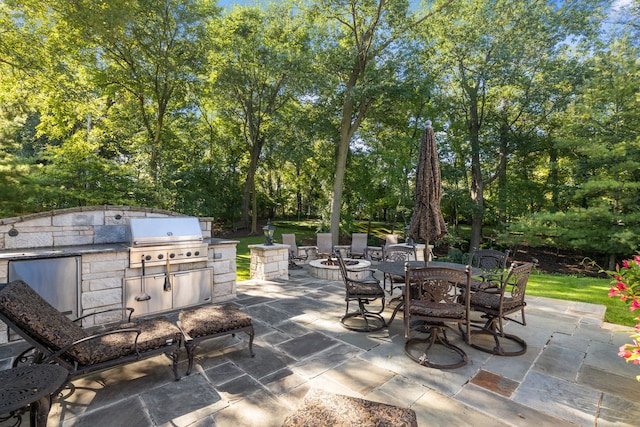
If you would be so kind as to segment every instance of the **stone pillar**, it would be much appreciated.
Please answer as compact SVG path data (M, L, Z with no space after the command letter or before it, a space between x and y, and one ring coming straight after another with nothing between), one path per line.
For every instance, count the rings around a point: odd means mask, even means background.
M415 245L416 253L416 259L419 261L425 261L424 256L425 244L417 244ZM427 261L432 261L433 259L433 253L432 251L434 247L433 245L429 245L428 248L428 257Z
M250 278L260 280L283 279L288 280L288 254L289 246L281 244L266 245L262 244L256 245L249 245L251 257L250 266Z

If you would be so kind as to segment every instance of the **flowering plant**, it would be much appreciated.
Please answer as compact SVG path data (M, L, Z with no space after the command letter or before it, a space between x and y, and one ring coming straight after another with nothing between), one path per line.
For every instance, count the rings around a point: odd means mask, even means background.
M608 297L617 297L622 301L629 304L629 309L632 313L635 309L640 309L640 255L636 255L632 259L624 260L621 265L616 265L615 271L606 272L612 279ZM634 342L620 346L618 355L627 361L640 366L640 315L636 318L639 322L635 327L636 331L631 337ZM640 375L635 378L640 382Z

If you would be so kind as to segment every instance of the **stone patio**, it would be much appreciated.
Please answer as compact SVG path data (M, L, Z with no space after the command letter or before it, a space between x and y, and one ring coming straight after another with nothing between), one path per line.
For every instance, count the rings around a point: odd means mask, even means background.
M525 339L530 347L525 355L507 358L486 354L461 344L469 356L470 364L454 370L442 371L419 366L404 355L402 316L398 316L390 327L374 333L360 333L345 330L338 322L344 311L344 291L342 282L311 278L306 267L290 271L290 280L238 282L236 303L252 317L256 335L254 343L255 358L250 357L245 333L206 341L198 347L194 373L174 382L168 359L161 356L76 379L55 399L49 418L49 426L279 426L288 414L294 411L308 391L313 388L414 409L420 426L628 426L637 425L639 383L634 380L640 369L617 356L618 347L629 340L629 333L614 325L603 324L604 306L530 297L526 313L527 327L509 323L507 329ZM0 347L0 367L8 368L12 357L23 344ZM187 358L181 355L181 373L185 373Z

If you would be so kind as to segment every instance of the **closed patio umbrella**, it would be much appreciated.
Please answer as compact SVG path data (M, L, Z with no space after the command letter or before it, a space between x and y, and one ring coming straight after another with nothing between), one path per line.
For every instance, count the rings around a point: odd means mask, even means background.
M414 239L422 238L425 242L425 262L427 258L429 242L441 239L446 233L446 225L440 207L440 202L442 193L440 168L434 133L430 120L427 124L422 139L416 177L415 202L411 219L409 234Z

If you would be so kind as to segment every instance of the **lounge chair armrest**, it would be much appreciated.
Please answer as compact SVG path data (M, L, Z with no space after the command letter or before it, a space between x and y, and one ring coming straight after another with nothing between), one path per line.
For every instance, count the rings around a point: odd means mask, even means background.
M138 328L123 328L114 330L97 333L75 341L63 347L54 353L46 357L43 361L43 363L47 363L49 359L54 360L59 357L70 349L79 344L85 342L89 341L94 340L101 337L110 335L124 333L135 333L136 335L134 341L134 349L136 353L138 353L137 344L139 336L142 331Z
M193 340L193 338L187 333L182 324L180 321L176 321L176 324L179 329L181 332L184 338L184 342L189 342Z
M131 320L132 313L134 312L134 308L128 307L124 307L126 308L115 308L102 310L86 314L75 319L73 322L76 322L86 318L92 316L109 312L119 311L123 311L124 312L129 311L128 318L129 323Z

